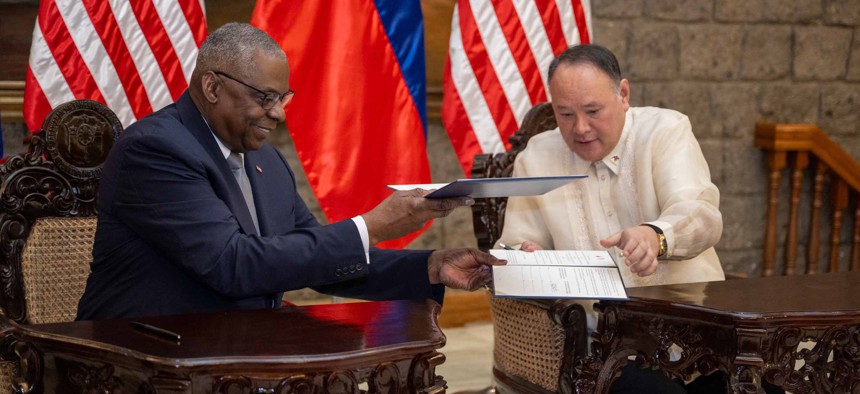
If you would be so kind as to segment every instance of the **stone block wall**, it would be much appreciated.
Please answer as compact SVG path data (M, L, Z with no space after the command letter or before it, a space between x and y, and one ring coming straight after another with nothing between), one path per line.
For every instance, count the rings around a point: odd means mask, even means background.
M688 115L710 166L712 178L721 191L721 208L724 218L723 236L717 248L726 271L759 275L765 222L766 178L763 154L752 145L755 121L791 123L816 123L856 159L860 157L860 2L848 0L592 0L594 42L607 46L616 53L633 91L633 105L674 108Z
M754 123L758 121L789 123L815 123L856 159L860 160L860 1L852 0L592 0L593 42L608 46L618 56L624 75L631 81L632 105L674 108L688 115L710 166L712 179L721 190L721 210L725 219L722 238L717 248L726 272L760 275L765 217L767 179L762 152L753 146ZM414 247L457 247L474 245L470 213L463 208L450 217L439 221L428 232L413 243ZM445 134L439 125L431 125L428 149L435 181L453 180L460 174Z

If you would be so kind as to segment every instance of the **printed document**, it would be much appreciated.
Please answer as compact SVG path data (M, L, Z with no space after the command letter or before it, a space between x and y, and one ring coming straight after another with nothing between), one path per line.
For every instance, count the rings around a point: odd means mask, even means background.
M493 266L494 293L496 297L531 298L572 298L595 299L629 299L619 269L607 251L544 250L531 252L515 250L494 250L489 252L497 258L508 260L508 264L504 266Z

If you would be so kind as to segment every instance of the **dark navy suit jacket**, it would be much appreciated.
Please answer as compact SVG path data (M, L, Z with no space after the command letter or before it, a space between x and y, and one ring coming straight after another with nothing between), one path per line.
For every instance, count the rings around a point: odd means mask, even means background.
M430 286L427 271L428 251L390 251L371 249L371 263L367 265L358 230L350 219L321 227L297 193L294 176L283 156L271 144L245 154L245 164L254 195L261 236L257 236L242 194L216 141L187 91L177 102L133 124L119 137L105 164L99 189L98 220L90 275L78 311L78 320L276 307L281 292L307 287L338 296L375 300L414 298L434 298L441 302L443 286Z

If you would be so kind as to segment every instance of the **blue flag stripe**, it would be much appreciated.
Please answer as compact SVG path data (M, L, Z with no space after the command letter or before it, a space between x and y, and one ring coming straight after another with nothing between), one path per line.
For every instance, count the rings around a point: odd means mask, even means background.
M374 0L377 9L389 40L401 69L408 88L420 115L426 140L427 126L426 87L425 52L424 41L423 14L418 0Z

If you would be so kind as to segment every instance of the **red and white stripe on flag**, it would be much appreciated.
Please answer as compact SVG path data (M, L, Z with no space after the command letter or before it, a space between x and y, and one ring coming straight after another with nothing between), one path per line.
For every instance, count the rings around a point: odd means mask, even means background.
M125 127L146 115L175 101L186 88L195 64L198 48L207 35L204 0L42 0L34 29L24 94L24 116L28 128L35 132L53 107L75 99L91 99L104 103L115 112Z
M442 119L466 175L470 172L475 154L500 152L510 148L508 138L515 133L527 111L535 104L548 101L547 69L553 58L569 46L589 42L590 10L589 0L458 0L453 14L448 56L445 69Z

